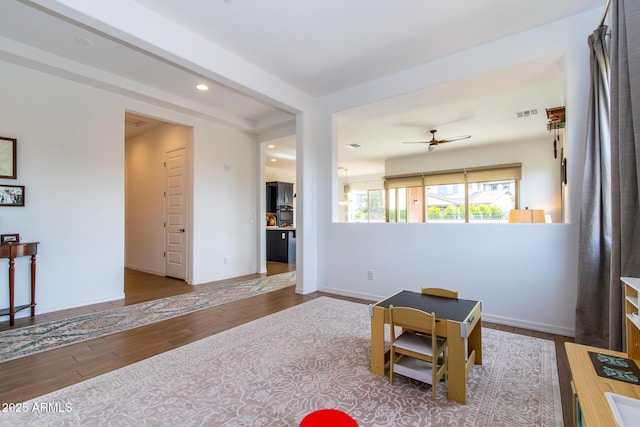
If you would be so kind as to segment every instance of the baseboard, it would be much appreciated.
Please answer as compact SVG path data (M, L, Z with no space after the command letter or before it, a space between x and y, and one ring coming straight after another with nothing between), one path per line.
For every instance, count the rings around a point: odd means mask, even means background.
M303 287L296 285L295 292L296 293L302 295L310 294L311 293L316 292L313 290L308 290L305 292Z
M571 337L575 337L575 329L554 325L532 322L524 320L493 315L483 311L482 316L483 321L494 323L506 326L518 327L531 330L559 335ZM337 295L361 299L367 300L373 303L380 301L387 297L365 293L344 291L343 289L338 289L327 287L320 287L318 291Z
M554 325L532 322L519 319L509 318L501 316L497 316L482 312L482 320L489 322L507 326L517 327L543 332L570 337L575 337L575 329L562 327Z
M164 272L160 271L152 270L142 267L130 265L125 265L125 268L150 274L161 276L164 276Z
M43 314L66 310L102 303L116 301L125 299L125 293L121 293L116 295L93 299L85 301L77 301L74 303L42 308L40 304L36 308L36 316ZM16 318L29 317L31 311L27 310L24 310L16 314Z
M359 292L355 292L345 291L343 289L339 289L327 287L319 287L318 291L337 295L355 298L367 300L373 303L380 301L387 297L381 297L377 295L363 293Z
M257 273L254 271L247 271L245 272L236 272L226 275L204 278L200 278L194 279L190 284L195 286L212 282L214 282L228 279L241 277L251 275ZM251 280L250 278L245 280Z

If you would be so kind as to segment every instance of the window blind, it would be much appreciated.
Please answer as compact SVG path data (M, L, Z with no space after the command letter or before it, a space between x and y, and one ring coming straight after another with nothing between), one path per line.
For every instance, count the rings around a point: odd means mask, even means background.
M522 176L521 169L521 163L514 163L452 170L436 171L428 171L412 174L389 176L384 177L384 185L385 189L392 189L413 187L455 184L460 183L511 180L520 181Z

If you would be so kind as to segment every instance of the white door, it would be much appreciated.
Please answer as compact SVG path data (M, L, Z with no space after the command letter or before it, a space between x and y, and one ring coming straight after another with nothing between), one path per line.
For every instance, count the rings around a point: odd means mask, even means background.
M165 276L181 279L186 279L187 249L187 227L186 175L186 148L165 152L165 170L166 180L165 203Z

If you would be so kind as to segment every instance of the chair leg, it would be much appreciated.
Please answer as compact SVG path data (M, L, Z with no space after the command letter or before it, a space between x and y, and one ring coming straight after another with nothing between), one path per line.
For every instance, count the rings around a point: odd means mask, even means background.
M449 347L445 348L443 364L447 365L446 366L444 373L444 378L447 383L448 381L448 348Z
M438 358L434 357L432 359L432 400L436 401L436 389L438 382L437 377L438 379Z

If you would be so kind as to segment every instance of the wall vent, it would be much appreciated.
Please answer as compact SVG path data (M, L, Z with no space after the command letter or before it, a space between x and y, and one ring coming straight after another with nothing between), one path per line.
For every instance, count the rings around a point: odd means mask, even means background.
M516 114L518 118L525 118L533 116L538 114L537 109L530 109L532 110L528 110L517 112Z
M139 127L143 126L148 123L147 122L143 120L141 120L125 118L125 124L126 126Z

